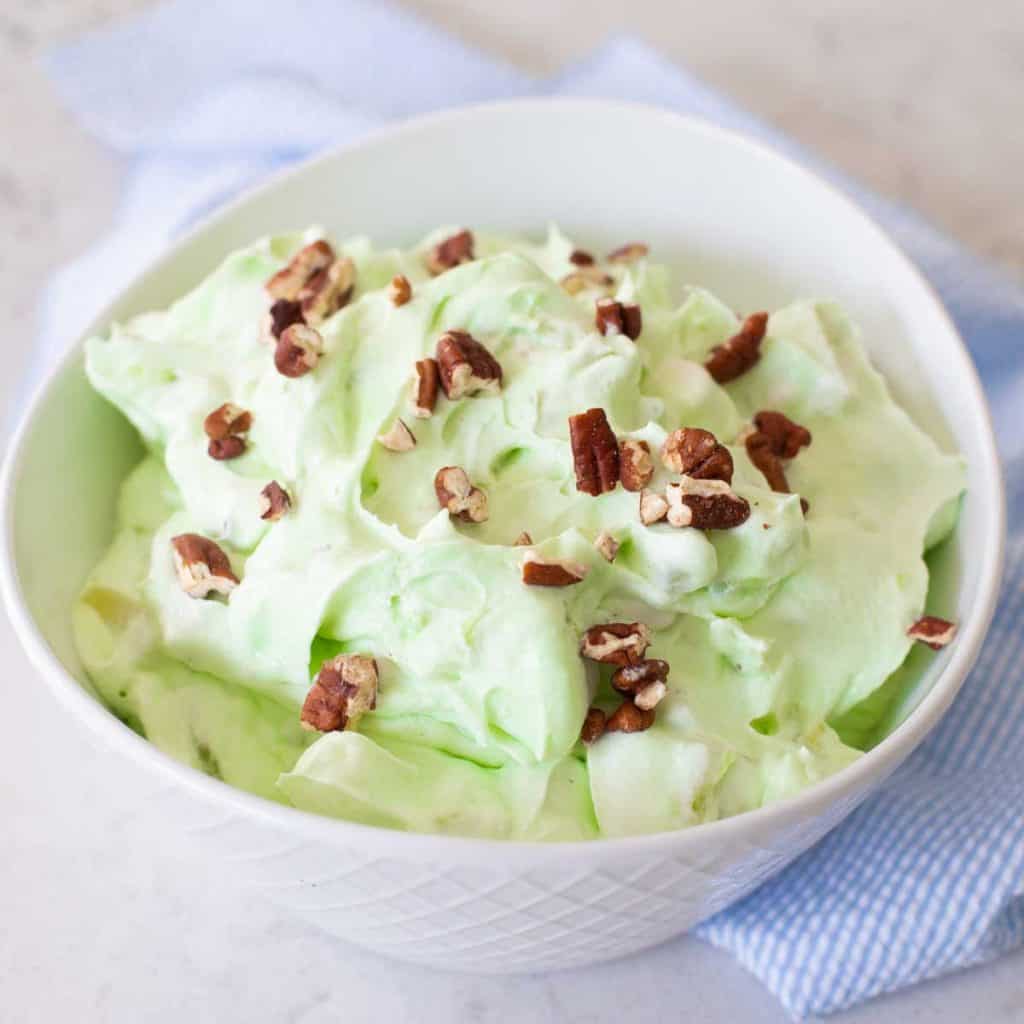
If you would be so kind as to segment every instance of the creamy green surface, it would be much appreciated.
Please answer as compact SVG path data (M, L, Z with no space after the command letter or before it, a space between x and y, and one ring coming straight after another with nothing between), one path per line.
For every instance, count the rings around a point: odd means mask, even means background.
M421 264L426 243L410 251L376 250L362 237L334 245L358 265L355 299L321 326L326 352L315 370L302 378L281 377L260 334L265 280L319 232L264 241L233 254L198 287L167 310L138 317L86 345L89 380L136 426L150 452L123 486L114 542L85 585L74 619L79 650L98 691L114 712L171 755L244 789L315 812L404 829L511 838L574 839L673 829L748 810L792 794L857 758L833 724L856 719L861 736L886 709L878 691L909 653L906 631L924 609L929 579L923 553L952 529L965 477L961 457L943 453L892 400L841 310L829 303L803 301L772 314L759 364L732 384L718 386L701 366L711 348L737 331L737 316L704 290L672 291L666 270L648 261L613 268L616 296L642 304L644 328L638 342L595 332L593 290L572 297L560 286L574 245L553 229L542 246L477 235L476 259L432 279ZM680 426L703 426L730 446L736 468L733 486L753 512L738 530L710 532L639 523L636 496L620 488L596 499L576 491L566 419L593 406L603 406L617 435L646 439L655 454L667 433ZM617 706L606 675L578 654L580 634L594 623L637 620L652 627L651 656L671 663L670 690L648 732L607 734L588 749L577 741L588 705ZM467 329L493 352L505 371L501 395L440 402L430 420L412 418L409 393L414 366L449 328ZM352 730L320 735L301 730L298 711L322 660L343 651L373 654L380 666L379 704ZM756 411L777 408L811 430L814 443L786 467L792 488L811 502L806 520L797 495L773 494L736 439ZM190 599L176 581L169 540L189 530L221 543L242 582L227 601ZM489 497L490 519L479 525L456 523L437 507L433 474L444 465L461 465ZM247 454L227 463L207 456L203 417L226 400L253 413ZM563 590L524 586L515 539L525 529L542 557L572 558L591 569L583 583ZM291 490L295 507L277 523L258 517L258 492L273 478ZM419 442L410 453L391 453L374 440L398 415L406 420ZM413 300L396 309L386 287L396 272L413 282ZM603 529L622 545L610 565L592 547ZM657 488L672 479L658 459Z

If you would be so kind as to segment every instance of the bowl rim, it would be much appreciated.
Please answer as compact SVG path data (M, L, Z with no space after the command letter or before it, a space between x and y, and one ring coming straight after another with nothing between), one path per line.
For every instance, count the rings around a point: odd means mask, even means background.
M435 859L492 860L499 850L507 863L540 864L571 851L601 858L626 854L651 855L708 842L718 847L770 823L779 828L817 815L846 795L866 795L872 781L880 782L926 737L949 707L974 663L994 613L1002 573L1005 536L1005 499L1001 468L989 409L977 371L956 326L937 293L902 247L845 192L776 148L699 117L644 103L588 98L531 97L467 105L416 116L388 124L281 169L206 216L133 275L51 367L35 387L9 443L0 478L3 523L0 541L0 588L13 628L30 660L63 705L121 753L151 766L165 781L225 810L263 821L295 836ZM584 840L515 840L399 831L316 814L265 799L211 777L171 757L126 726L71 675L42 636L23 598L14 557L14 494L24 463L24 442L56 381L81 358L84 339L111 322L113 311L133 288L159 265L174 258L193 241L294 176L361 151L387 145L397 137L452 122L530 112L538 116L568 116L583 111L662 119L669 131L680 127L747 151L752 156L781 163L796 180L826 191L833 201L860 222L877 244L918 282L955 344L957 368L979 421L982 458L972 466L989 501L983 503L985 547L974 553L981 559L976 600L965 628L961 622L956 643L939 657L948 658L931 687L905 720L884 739L841 770L785 799L733 816L665 832Z

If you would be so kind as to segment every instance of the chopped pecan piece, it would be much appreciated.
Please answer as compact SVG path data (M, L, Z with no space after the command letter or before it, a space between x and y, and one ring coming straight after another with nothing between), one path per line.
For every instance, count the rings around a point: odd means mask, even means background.
M635 664L642 660L650 641L650 635L648 627L642 623L607 623L590 627L585 633L581 642L581 653L584 657L597 662L623 666Z
M239 436L232 435L224 438L213 439L208 442L208 453L211 458L220 461L232 460L245 453L247 446L245 440Z
M699 479L716 479L731 483L734 469L732 457L728 449L719 443L713 434L700 428L680 428L668 435L661 449L662 462L670 471Z
M717 383L723 384L736 379L756 364L760 357L760 347L765 334L768 318L767 312L758 312L750 315L744 320L738 333L722 344L713 348L704 366Z
M265 284L265 289L272 298L294 300L298 297L299 292L314 275L330 266L335 259L334 249L324 240L319 240L300 249L283 269L274 274Z
M606 723L606 716L604 711L596 707L591 707L586 714L581 730L580 739L584 744L589 745L597 741L605 731Z
M232 570L228 556L215 542L199 534L187 533L172 537L171 543L175 567L180 585L190 597L201 599L212 593L227 595L238 585L239 580Z
M655 681L636 693L633 700L636 707L645 711L652 711L664 698L667 694L667 684L663 681Z
M680 482L668 485L666 492L669 507L667 518L670 524L677 527L692 527L704 530L732 529L741 525L750 517L750 507L747 501L733 492L728 484L719 480L698 480L684 476Z
M230 402L223 404L207 415L204 421L204 431L210 440L222 440L232 435L239 435L247 433L252 424L252 413Z
M757 413L754 418L755 429L767 437L773 452L782 459L793 459L802 448L810 445L812 440L811 433L804 427L796 423L780 412L765 410Z
M401 453L412 450L416 445L416 438L402 419L396 417L389 430L377 437L377 441L384 447L392 452Z
M532 552L528 552L522 563L522 581L528 585L551 587L563 587L577 584L585 578L588 570L587 566L567 560L544 560Z
M487 348L465 331L451 330L444 333L437 342L436 354L441 386L449 399L455 400L481 392L495 394L500 391L502 380L502 368Z
M436 360L428 357L422 360L418 360L415 365L416 371L414 406L414 415L419 418L429 418L432 414L436 404L440 384L439 367Z
M626 699L608 718L606 724L606 731L611 732L618 731L629 733L644 731L650 728L655 720L655 711L640 708L632 700Z
M412 288L411 284L406 276L400 274L393 277L389 287L389 296L390 300L394 306L399 307L408 303L412 297Z
M277 481L271 481L262 490L260 494L260 518L267 521L278 521L290 510L292 502L290 495Z
M926 644L934 650L939 650L948 645L954 637L956 630L956 624L934 616L924 616L911 626L906 634L912 639Z
M274 356L275 367L282 375L292 378L301 377L315 368L323 351L322 337L316 329L302 324L293 324L283 331L276 345Z
M320 732L341 731L351 727L366 713L376 707L379 677L377 662L369 657L356 654L342 654L323 663L305 699L301 713L301 725L307 729Z
M435 492L440 506L448 511L452 518L465 522L480 523L488 519L488 505L486 493L472 485L466 472L460 467L442 467L435 476Z
M624 303L622 307L623 333L632 340L637 340L642 332L642 315L641 308L638 304L632 303Z
M595 539L594 544L595 549L599 552L606 561L613 562L618 552L620 546L618 541L607 531L601 531Z
M668 663L659 659L644 659L644 660L618 668L611 677L611 685L620 692L634 695L654 683L667 681L670 668Z
M514 546L525 546L527 547L532 546L533 542L531 535L527 532L523 530L519 535L514 542Z
M332 262L327 268L319 271L310 278L297 295L306 324L317 326L347 304L353 294L355 283L355 266L352 260L346 257L340 257Z
M620 333L634 341L638 338L642 330L642 314L640 306L634 303L624 303L611 298L598 299L595 308L595 324L598 331L605 336Z
M642 440L627 439L620 442L619 447L620 479L624 488L631 492L641 491L650 481L654 473L654 466L648 443Z
M782 460L795 457L801 448L811 443L810 432L781 413L772 411L760 411L754 418L754 429L745 434L745 445L750 461L760 470L772 490L781 493L791 493ZM806 515L806 502L801 498L801 504Z
M436 276L462 263L472 261L474 257L474 236L469 230L463 230L441 241L426 255L425 262L428 270Z
M588 288L600 288L607 289L614 285L614 278L596 266L584 265L562 278L560 284L569 295L576 295Z
M639 510L640 521L645 525L651 525L664 519L669 511L669 505L665 497L651 490L643 490L640 495Z
M639 242L631 242L618 247L612 251L607 256L607 261L615 263L630 263L635 262L646 257L649 252L649 248L646 244Z
M593 255L585 250L577 249L571 252L569 258L569 262L575 266L579 267L592 266L595 262Z
M752 464L761 472L772 491L783 493L790 493L790 488L781 459L772 449L772 444L768 436L758 430L746 437L745 444L748 456Z
M569 431L577 490L593 496L614 490L618 482L620 473L619 449L617 440L609 425L603 409L593 408L584 413L569 417Z
M305 323L301 303L295 300L285 299L277 299L271 305L265 316L260 338L265 341L276 342L283 330L295 323Z

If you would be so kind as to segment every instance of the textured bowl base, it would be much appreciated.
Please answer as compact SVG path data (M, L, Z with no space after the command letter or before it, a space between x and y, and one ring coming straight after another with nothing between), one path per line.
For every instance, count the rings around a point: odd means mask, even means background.
M559 940L554 950L532 950L530 955L511 958L479 955L469 952L455 957L443 956L423 950L408 948L398 951L391 947L381 947L363 943L349 934L339 932L313 917L301 915L318 930L334 937L341 943L380 955L397 962L453 973L481 976L507 976L575 970L628 957L668 942L684 934L699 921L678 929L669 929L665 934L627 949L593 951L576 949L571 941Z
M481 974L510 974L580 967L629 955L675 937L746 893L783 864L781 859L762 850L761 870L751 875L748 862L724 884L691 865L671 860L653 861L620 877L617 872L580 870L568 875L539 877L534 873L502 878L458 868L429 871L381 861L359 867L360 882L369 884L355 900L347 873L297 889L261 885L259 890L274 902L322 930L354 944L397 959L442 969ZM396 886L385 881L398 872L406 881Z
M231 877L286 911L347 942L396 959L446 970L485 974L510 974L580 967L629 955L675 937L742 897L801 853L853 807L849 800L830 807L828 813L755 843L735 841L728 853L698 844L691 855L591 859L586 849L546 867L513 869L489 862L414 863L343 846L289 840L236 815L207 822L188 830L207 861L212 857L228 866Z

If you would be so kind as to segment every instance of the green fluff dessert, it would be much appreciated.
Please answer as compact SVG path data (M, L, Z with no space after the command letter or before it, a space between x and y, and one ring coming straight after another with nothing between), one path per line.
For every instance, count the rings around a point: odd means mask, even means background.
M930 577L924 555L954 529L966 474L961 456L943 452L893 400L843 312L830 302L804 302L743 318L700 287L679 288L639 243L594 258L552 228L543 244L441 229L410 250L376 249L366 237L329 242L319 230L263 240L234 254L169 309L141 315L86 343L90 383L137 429L147 453L123 484L110 548L87 580L73 614L78 649L96 690L112 712L165 752L236 787L318 814L404 830L527 840L584 840L678 829L746 811L789 796L855 761L886 713L893 680L916 639L939 648L953 637L953 625L924 614Z

